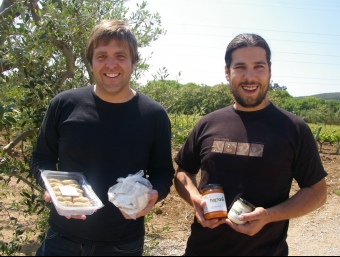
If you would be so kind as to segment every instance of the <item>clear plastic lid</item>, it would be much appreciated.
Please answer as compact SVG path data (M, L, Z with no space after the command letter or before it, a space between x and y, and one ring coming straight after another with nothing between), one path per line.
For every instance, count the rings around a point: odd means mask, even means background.
M102 202L95 193L92 188L88 183L86 179L83 174L76 172L53 171L49 170L43 170L41 174L43 180L46 188L50 194L54 205L59 215L65 216L68 215L91 215L97 210L104 206ZM60 192L63 196L63 191L72 198L74 197L78 197L77 199L82 201L85 200L84 197L91 203L85 206L73 205L65 205L60 201L60 197L57 196L57 188ZM67 181L73 184L68 185L60 183L63 181ZM53 186L53 181L59 181L57 186ZM77 196L72 196L75 190L77 192ZM82 191L77 191L78 188ZM70 204L69 202L66 204Z

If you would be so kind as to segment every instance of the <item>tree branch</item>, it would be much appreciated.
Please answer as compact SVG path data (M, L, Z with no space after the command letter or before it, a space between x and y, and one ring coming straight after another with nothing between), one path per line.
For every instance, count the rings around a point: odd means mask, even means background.
M33 188L38 191L42 194L44 191L45 190L40 187L39 187L35 184L23 177L24 176L19 175L16 173L12 171L7 175L9 175L15 177L21 180L27 185L32 188Z
M61 75L57 83L56 82L58 88L62 85L67 78L72 78L74 77L75 61L72 50L71 49L66 43L60 40L53 36L49 36L49 38L53 45L54 45L62 52L66 59L66 71L62 74Z
M11 151L12 148L16 146L19 142L28 137L33 135L35 131L32 129L33 130L28 130L20 134L12 141L9 144L2 148L2 155Z

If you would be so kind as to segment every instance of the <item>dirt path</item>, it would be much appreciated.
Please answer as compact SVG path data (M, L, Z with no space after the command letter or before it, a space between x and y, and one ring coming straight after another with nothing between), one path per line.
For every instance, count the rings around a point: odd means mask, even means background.
M290 249L290 256L340 256L340 229L339 225L340 215L340 197L334 194L329 196L325 205L319 209L305 216L292 220L291 221L287 239Z
M335 146L324 146L323 153L320 154L325 168L328 173L326 180L328 188L328 197L326 203L321 208L302 217L291 220L288 232L289 256L340 256L340 179L340 156L332 154L335 152ZM169 196L163 201L157 205L159 214L152 219L149 224L151 231L157 232L157 239L159 244L155 246L153 241L149 239L146 245L151 245L150 255L156 256L157 255L177 256L183 254L185 249L186 241L190 233L190 225L193 218L192 208L182 200L172 188ZM295 182L292 184L292 193L294 193L298 188Z
M340 216L340 196L331 193L325 205L319 209L305 216L291 220L288 234L289 256L340 256L340 228L339 224ZM156 217L151 221L155 230L160 229L166 225L171 227L170 231L164 231L160 233L158 239L159 245L155 246L149 254L153 256L178 256L184 254L185 244L190 232L190 225L189 224L192 219L192 215L189 208L183 208L183 206L173 207L174 218L170 215L166 218ZM173 219L177 219L177 224L172 227ZM153 241L149 240L147 244L152 245ZM175 202L173 197L172 202Z
M291 220L287 239L290 249L290 256L340 256L340 167L340 156L331 154L334 150L330 149L327 153L325 148L325 152L321 154L324 166L328 174L326 179L328 187L328 198L326 204L319 209L305 216ZM147 235L146 240L146 255L157 256L178 256L183 254L188 236L190 232L190 225L193 218L193 209L181 199L172 187L170 193L166 199L156 205L154 209L153 218L148 222L146 222ZM8 213L3 211L5 208L0 208L0 227L4 225L4 229L0 231L0 240L6 241L12 236L13 232L8 224ZM39 243L34 235L16 256L29 256L34 255ZM18 217L26 227L34 228L36 217ZM12 201L11 197L1 197L0 202L0 207L3 207ZM18 194L20 186L13 182L9 189ZM297 186L293 184L292 190L296 190ZM0 193L4 189L0 186Z

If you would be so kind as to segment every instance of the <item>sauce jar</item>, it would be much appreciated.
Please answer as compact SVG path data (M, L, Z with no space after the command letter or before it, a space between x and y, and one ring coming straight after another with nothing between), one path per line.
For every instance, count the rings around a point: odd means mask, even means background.
M242 198L238 198L233 204L231 209L229 211L228 215L228 219L229 219L236 224L241 225L247 222L244 221L240 221L238 218L238 216L244 213L248 213L253 211L255 208L255 206Z
M208 184L204 186L203 186L201 191L202 193L202 198L206 203L203 210L204 212L204 216L207 220L215 218L226 218L228 214L226 205L224 192L222 187L218 184Z

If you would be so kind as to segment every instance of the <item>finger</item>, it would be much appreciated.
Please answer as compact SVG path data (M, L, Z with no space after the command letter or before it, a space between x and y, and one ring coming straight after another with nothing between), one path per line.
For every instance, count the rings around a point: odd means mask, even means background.
M50 193L49 195L48 191L45 191L44 194L44 199L46 202L50 202L51 200Z
M86 220L86 215L65 215L65 218L70 219L77 219Z

